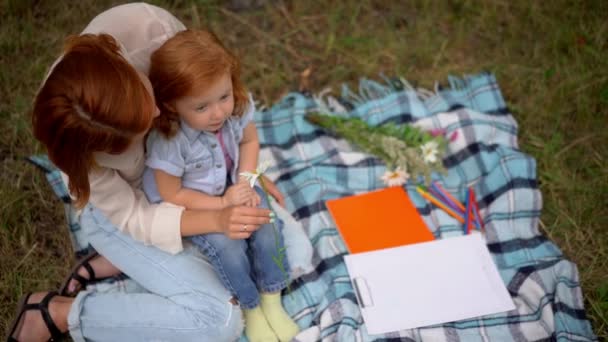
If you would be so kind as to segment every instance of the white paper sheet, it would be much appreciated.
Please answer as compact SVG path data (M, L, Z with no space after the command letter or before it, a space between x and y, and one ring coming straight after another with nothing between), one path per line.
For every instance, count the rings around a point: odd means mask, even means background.
M359 302L365 324L370 335L454 321L507 311L515 308L495 265L480 234L473 234L468 236L456 237L370 252L346 255L345 262Z

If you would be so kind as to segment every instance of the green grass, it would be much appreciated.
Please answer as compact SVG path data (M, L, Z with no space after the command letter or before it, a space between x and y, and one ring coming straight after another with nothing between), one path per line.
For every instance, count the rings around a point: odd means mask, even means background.
M153 1L171 10L189 26L209 26L242 57L245 82L262 103L272 104L287 92L299 88L301 71L311 67L310 88L316 92L329 85L337 89L342 82L353 84L362 76L376 78L381 73L401 76L429 88L450 73L458 75L488 70L495 73L509 106L519 123L521 148L536 158L544 204L542 229L579 268L586 310L595 332L602 339L608 339L608 181L608 134L605 128L608 121L608 20L608 4L604 1L448 1L417 1L399 2L356 0L334 1L276 1L262 8L241 12L231 11L219 1ZM69 241L66 235L61 205L55 200L41 173L23 161L23 157L42 151L33 139L27 115L35 92L47 68L60 50L62 40L68 33L78 33L94 15L120 1L66 1L3 0L0 4L0 193L0 334L12 316L18 298L23 292L57 287L72 261Z

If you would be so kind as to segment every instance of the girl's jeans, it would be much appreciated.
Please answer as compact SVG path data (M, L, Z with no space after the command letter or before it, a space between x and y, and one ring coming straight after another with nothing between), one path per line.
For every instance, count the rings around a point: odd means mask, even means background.
M179 254L171 255L152 246L147 246L118 231L97 208L87 204L82 213L80 220L82 228L86 231L90 244L113 264L132 279L119 286L101 291L82 290L76 297L68 316L68 323L71 336L76 341L232 341L237 339L242 331L241 308L230 303L231 295L220 282L214 269L204 257L190 246Z
M263 225L246 240L234 240L227 237L223 234L208 234L193 236L191 240L209 260L216 270L227 289L237 297L242 308L251 309L258 305L260 299L259 292L270 293L279 291L286 287L288 279L289 269L285 254L282 233L281 235L282 222L275 218L276 232L272 223ZM256 190L261 199L261 207L269 208L269 204L262 189L256 186ZM278 258L281 249L283 270L281 270L273 257Z

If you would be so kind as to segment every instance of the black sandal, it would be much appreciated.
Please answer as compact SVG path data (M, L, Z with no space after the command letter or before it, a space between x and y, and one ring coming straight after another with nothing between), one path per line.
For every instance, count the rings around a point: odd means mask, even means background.
M20 342L13 336L21 320L27 311L32 310L36 310L40 311L42 319L51 335L51 338L47 341L61 341L66 334L61 332L55 324L50 315L48 305L52 298L59 295L55 290L47 293L39 303L28 303L28 300L33 293L29 293L25 295L20 299L16 316L9 330L6 341L9 342Z
M60 296L73 297L82 289L86 288L87 284L108 278L97 278L93 269L89 262L93 259L100 255L95 251L93 251L79 261L72 269L70 273L63 282L59 292ZM72 279L76 280L80 284L80 288L71 293L68 290L68 286ZM84 267L88 274L88 278L81 276L78 272L81 267Z

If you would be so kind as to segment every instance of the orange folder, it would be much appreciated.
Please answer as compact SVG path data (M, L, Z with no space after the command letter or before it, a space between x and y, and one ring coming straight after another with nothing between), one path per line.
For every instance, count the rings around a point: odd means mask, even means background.
M326 201L327 208L333 217L337 227L350 253L358 253L422 242L431 241L435 238L424 222L404 189L400 187L390 187L380 190Z

